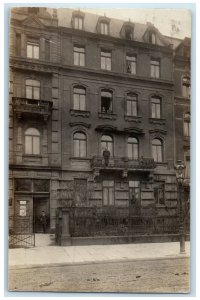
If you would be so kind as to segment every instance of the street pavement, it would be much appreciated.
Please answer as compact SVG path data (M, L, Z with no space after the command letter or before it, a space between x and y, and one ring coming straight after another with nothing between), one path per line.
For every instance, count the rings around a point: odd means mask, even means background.
M88 264L112 262L121 262L139 260L152 260L159 259L182 258L188 258L190 255L190 243L186 241L185 246L186 250L184 254L180 254L180 247L179 242L167 242L163 243L154 243L132 244L104 245L74 246L54 246L45 245L29 248L21 248L9 249L8 258L8 265L10 269L20 268L39 267L49 266L70 265Z

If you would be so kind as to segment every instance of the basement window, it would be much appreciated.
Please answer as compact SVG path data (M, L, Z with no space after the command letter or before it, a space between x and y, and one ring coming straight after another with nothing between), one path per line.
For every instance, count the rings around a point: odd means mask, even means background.
M101 93L101 112L104 113L112 113L113 108L112 106L112 102L113 96L112 92L106 90L102 90Z

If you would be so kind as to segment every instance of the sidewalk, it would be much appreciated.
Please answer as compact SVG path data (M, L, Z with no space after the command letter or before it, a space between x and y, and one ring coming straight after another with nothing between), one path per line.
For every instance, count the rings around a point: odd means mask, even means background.
M160 259L181 258L190 256L190 242L186 242L186 250L185 254L180 254L179 242L170 242L168 243L155 243L133 244L107 245L72 246L60 247L62 246L48 246L36 247L25 249L26 248L9 249L9 253L8 257L9 268L24 268L49 265L69 265L76 264L101 263L119 261L149 260Z

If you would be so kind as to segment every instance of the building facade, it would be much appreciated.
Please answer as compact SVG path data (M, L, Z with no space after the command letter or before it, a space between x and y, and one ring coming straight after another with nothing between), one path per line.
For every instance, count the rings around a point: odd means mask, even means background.
M55 232L58 216L58 208L68 210L68 234L73 237L104 235L121 235L130 233L135 224L135 219L156 220L166 222L168 227L177 227L177 197L174 165L178 154L186 146L179 143L176 133L179 109L176 105L179 101L178 89L174 96L174 85L179 75L179 57L169 39L161 34L151 23L141 24L117 20L69 9L52 10L39 8L16 8L12 10L10 30L10 106L9 143L10 155L9 202L10 226L14 226L13 220L20 222L29 217L33 232L41 232L40 216L42 209L48 214L48 231ZM148 221L145 227L140 226L142 234L148 229Z

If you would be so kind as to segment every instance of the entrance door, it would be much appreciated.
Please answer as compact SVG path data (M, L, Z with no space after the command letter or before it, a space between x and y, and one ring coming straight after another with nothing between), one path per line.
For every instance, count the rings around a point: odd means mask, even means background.
M33 198L33 224L34 232L37 233L42 233L43 231L42 224L40 220L40 216L41 216L43 210L46 214L47 218L47 224L46 231L49 232L49 226L50 222L49 213L49 198L44 197L40 197L38 196Z

